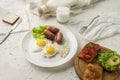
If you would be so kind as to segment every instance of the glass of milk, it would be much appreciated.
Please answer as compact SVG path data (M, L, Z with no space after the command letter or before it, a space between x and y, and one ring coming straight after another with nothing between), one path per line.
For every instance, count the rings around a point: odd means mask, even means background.
M56 11L56 17L57 21L61 23L65 23L69 21L70 15L70 8L66 7L65 7L61 6L63 7L58 7Z

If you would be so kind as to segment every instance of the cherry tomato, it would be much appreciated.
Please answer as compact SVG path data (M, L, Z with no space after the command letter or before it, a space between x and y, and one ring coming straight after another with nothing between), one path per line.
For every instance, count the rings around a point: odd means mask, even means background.
M88 53L91 55L96 56L97 52L94 48L90 48Z
M90 58L92 57L88 54L83 54L83 57L88 60L92 59Z
M87 46L86 48L85 46L82 50L83 53L87 54L88 52Z

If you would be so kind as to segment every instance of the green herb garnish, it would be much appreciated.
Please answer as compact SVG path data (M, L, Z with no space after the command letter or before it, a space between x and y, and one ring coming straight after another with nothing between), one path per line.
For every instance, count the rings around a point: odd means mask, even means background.
M33 37L36 39L44 39L45 37L45 35L43 33L44 31L47 27L47 25L41 26L41 25L38 27L34 27L32 30Z

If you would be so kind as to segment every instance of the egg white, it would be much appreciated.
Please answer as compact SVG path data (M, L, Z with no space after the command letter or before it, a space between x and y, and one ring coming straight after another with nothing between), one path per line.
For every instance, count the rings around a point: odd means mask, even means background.
M37 42L33 43L32 48L32 52L38 52L43 50L43 47L37 45L36 43Z
M52 41L47 39L45 39L46 43L46 45L44 46L38 46L36 43L37 40L34 40L32 46L32 52L39 52L43 50L45 49L43 48L45 48L47 44L52 44Z
M58 55L59 53L60 57L65 58L68 54L70 49L69 46L68 42L65 41L61 44L57 44L55 41L54 43L50 40L49 39L45 39L46 43L46 45L44 46L38 46L36 43L36 39L32 45L32 51L36 53L38 52L42 53L40 54L44 56L42 57L49 58L54 57L57 53ZM52 54L47 53L46 48L51 45L54 46L55 50L56 51Z
M45 47L43 53L44 51L44 55L43 56L47 58L49 58L55 56L57 54L57 50L55 46L52 44L47 44L47 46ZM55 48L55 52L51 54L47 53L46 49L49 45L50 46L51 45Z
M63 58L64 58L68 55L70 48L69 49L69 44L66 42L64 42L64 43L60 45L58 44L57 46L58 50L58 54Z

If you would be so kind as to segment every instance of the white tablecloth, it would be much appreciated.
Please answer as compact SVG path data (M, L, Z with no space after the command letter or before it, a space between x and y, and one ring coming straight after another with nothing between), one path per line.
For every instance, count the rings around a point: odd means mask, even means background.
M23 37L25 36L26 32L21 33L11 34L7 40L1 45L0 46L0 80L62 80L60 79L69 80L79 80L79 79L74 70L73 64L71 61L71 65L70 65L63 69L59 70L52 70L44 68L38 67L30 63L26 60L22 51L21 45ZM37 26L40 24L48 24L61 25L66 27L72 31L75 35L78 41L78 46L79 44L78 51L82 46L84 41L78 32L79 29L84 25L88 24L93 17L99 14L111 14L111 13L119 16L120 12L120 4L119 6L120 0L104 0L100 2L95 4L95 5L90 6L84 10L84 12L79 15L72 17L73 20L77 22L66 24L59 24L56 20L55 18L51 18L47 19L39 18L29 13L28 14L29 22L24 16L25 20L25 24L21 25L23 30L27 28L25 27L30 27L30 29L35 26ZM22 11L24 12L26 10L26 6L27 4L25 0L1 0L0 3L0 7L13 12ZM104 46L115 50L120 53L120 49L119 51L120 45L119 47L120 39L120 35L116 35L116 36L99 41L97 42ZM1 32L3 30L1 29L0 29ZM76 24L78 22L80 23Z

